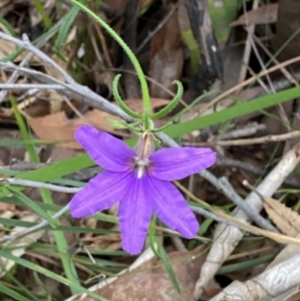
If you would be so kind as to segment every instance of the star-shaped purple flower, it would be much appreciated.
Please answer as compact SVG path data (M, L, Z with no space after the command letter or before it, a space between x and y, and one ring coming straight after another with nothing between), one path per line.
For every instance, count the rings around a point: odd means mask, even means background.
M142 250L153 212L169 227L178 232L185 238L194 238L198 231L199 225L194 215L181 194L171 181L181 179L212 166L216 159L216 154L210 148L197 148L189 147L165 148L153 152L152 136L148 133L144 134L140 140L136 152L122 141L105 132L100 132L94 127L85 125L78 128L75 133L75 138L98 165L106 170L90 180L82 190L75 194L70 203L71 215L76 218L86 217L108 208L119 201L119 213L120 229L122 236L122 248L130 254L137 254Z

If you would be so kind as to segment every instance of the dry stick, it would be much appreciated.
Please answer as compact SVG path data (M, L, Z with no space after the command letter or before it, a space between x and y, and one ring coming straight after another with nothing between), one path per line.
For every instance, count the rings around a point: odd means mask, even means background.
M129 122L136 121L129 116L118 107L111 103L101 96L97 94L85 86L79 85L78 83L68 84L60 81L53 77L38 71L22 67L19 67L14 64L10 62L6 63L0 63L0 68L7 70L17 70L29 76L37 77L38 80L58 84L64 87L66 91L62 90L65 94L70 96L71 91L71 97L86 103L91 106L120 117Z
M274 300L271 296L277 296L285 292L294 287L299 286L300 272L300 255L296 255L266 270L259 275L245 282L235 281L228 286L212 299L209 301L222 301L224 300L239 301Z
M22 37L23 41L20 40L9 36L1 32L0 33L0 38L10 41L15 44L22 48L24 48L36 55L46 63L47 63L57 70L64 78L68 83L75 83L75 81L63 68L47 55L38 48L33 45L26 34L23 34Z
M51 89L52 90L65 90L65 87L61 86L63 85L49 84L39 84L31 83L33 84L14 83L0 83L0 89L5 90L13 89L16 90L26 90L30 89L47 90Z
M49 223L47 220L43 220L43 221L36 225L32 227L26 229L17 233L18 234L4 235L0 240L1 242L12 241L18 238L35 231L39 230L44 227L50 224ZM69 204L67 204L67 205L53 215L51 216L55 219L58 218L68 211L69 209Z
M245 127L232 130L221 135L220 140L227 140L232 139L243 138L255 135L258 131L267 129L265 124L259 124L255 122L254 122Z
M261 137L254 138L233 140L219 141L210 142L196 143L183 142L184 145L193 146L213 146L217 145L222 146L240 146L258 144L268 143L275 142L284 141L290 139L296 138L300 136L300 131L293 131L288 133L277 135L269 135Z
M8 183L14 185L26 186L30 187L39 188L45 188L53 191L67 193L76 193L83 188L73 187L65 187L57 185L34 181L21 179L15 178L0 178L0 182Z
M254 24L250 25L249 26L248 18L248 14L245 7L245 3L244 0L243 1L243 6L246 24L248 34L247 37L244 53L242 63L239 79L239 82L242 82L245 78L247 70L247 68L250 56L252 43L252 35L254 32L255 26ZM254 0L252 6L252 10L253 10L257 9L259 2L258 0Z
M265 46L260 40L260 39L256 37L257 36L253 34L253 38L255 42L256 43L260 46L265 53L274 61L276 65L279 65L280 63L274 56ZM280 70L284 76L285 76L288 81L296 86L300 86L299 85L297 81L293 76L286 68L282 67L281 66Z
M20 64L20 67L27 65L31 58L32 58L33 54L32 52L29 52L25 57ZM10 78L9 77L8 83L14 83L17 79L19 75L18 71L14 71ZM49 35L45 39L41 41L37 44L37 48L41 47L55 34L53 31L53 34ZM7 95L7 91L1 91L0 94L0 102L1 104Z
M194 298L197 299L201 296L204 287L216 273L218 269L231 253L242 238L243 234L238 228L224 225L226 224L218 224L214 234L215 240L211 248L208 256L201 270L200 277L195 287ZM300 160L300 145L298 144L285 154L281 160L257 187L256 191L265 196L272 196L276 190L280 187L284 180L293 170ZM257 213L264 207L260 198L255 192L251 192L244 202L254 208ZM236 209L234 213L235 218L248 223L249 219L245 213L239 209Z

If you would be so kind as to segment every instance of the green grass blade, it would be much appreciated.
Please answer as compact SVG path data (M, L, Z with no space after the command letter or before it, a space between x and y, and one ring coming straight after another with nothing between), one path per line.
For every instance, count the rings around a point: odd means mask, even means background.
M81 293L85 293L89 295L97 300L104 301L109 301L109 300L103 297L84 288L76 282L73 282L49 270L31 262L22 258L15 256L8 252L2 249L0 251L0 256L6 258L15 262L15 263L32 270L42 274L63 284L71 288L72 288ZM26 299L24 299L24 301L29 301Z
M0 282L0 289L1 293L5 294L6 295L11 298L13 298L13 300L24 301L31 301L31 300L23 296L17 292L11 289L4 285Z
M6 19L1 16L0 17L0 24L2 24L7 30L11 35L11 36L16 37L16 34L13 27L11 25Z
M54 47L56 52L59 52L61 48L65 45L70 29L74 21L80 10L77 6L73 6L69 12L65 15L65 20L64 24L61 25L58 35L55 41Z
M236 105L227 109L204 116L200 116L191 120L178 124L171 126L164 131L167 134L171 137L175 138L191 132L195 130L200 130L213 125L223 122L257 111L291 100L300 96L300 87L295 87L270 95L258 98L254 100Z
M163 262L171 280L176 290L180 295L181 291L181 290L175 274L173 270L172 264L167 255L164 248L158 239L157 240L158 250L160 257Z

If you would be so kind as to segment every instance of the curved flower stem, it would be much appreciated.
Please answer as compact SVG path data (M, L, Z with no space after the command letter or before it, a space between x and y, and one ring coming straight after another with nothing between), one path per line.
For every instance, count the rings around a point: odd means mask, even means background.
M67 0L70 2L78 7L79 7L98 22L113 38L121 47L126 53L130 59L137 73L141 86L143 102L144 102L144 125L146 129L149 129L150 123L150 118L152 111L148 85L144 74L139 62L136 57L132 51L119 35L104 21L92 11L87 7L83 4L76 0Z
M121 75L119 74L115 76L115 77L112 84L113 90L113 94L116 101L122 110L132 117L138 119L143 119L143 114L140 114L135 112L128 107L121 98L121 97L118 91L118 85Z
M175 108L178 103L181 99L183 94L183 86L181 82L177 80L173 81L172 84L177 84L177 92L175 96L171 102L164 108L158 112L153 114L150 116L152 119L156 118L160 118L165 116Z

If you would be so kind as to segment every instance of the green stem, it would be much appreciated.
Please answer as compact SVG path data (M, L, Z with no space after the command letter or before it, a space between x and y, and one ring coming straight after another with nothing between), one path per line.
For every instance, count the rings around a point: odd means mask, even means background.
M121 47L129 57L137 73L141 86L143 102L144 102L144 116L145 126L147 130L150 125L149 121L152 110L151 102L150 98L148 85L144 74L139 62L136 57L132 51L118 34L104 21L92 11L87 7L78 1L76 0L67 0L75 5L79 7L88 14L96 20L113 38Z

